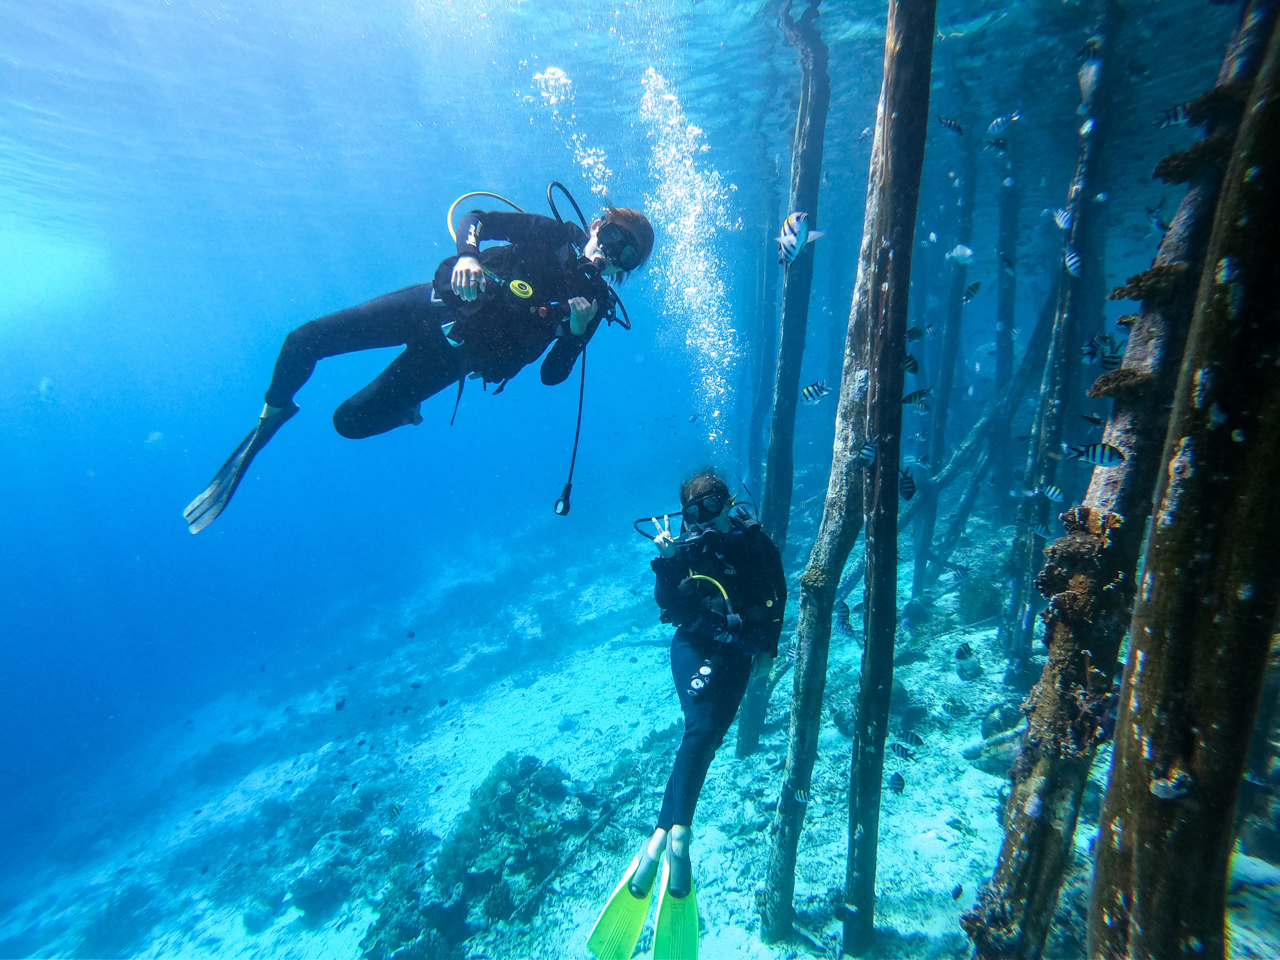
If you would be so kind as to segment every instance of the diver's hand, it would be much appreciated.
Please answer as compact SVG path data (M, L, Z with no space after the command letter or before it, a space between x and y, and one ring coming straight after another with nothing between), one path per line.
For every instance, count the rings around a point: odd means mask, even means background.
M656 517L650 519L658 532L654 540L655 545L658 549L661 557L669 559L675 557L677 552L675 544L675 539L670 528L670 517L664 517L661 525Z
M464 301L473 301L477 298L478 294L486 289L486 278L478 260L472 256L461 256L456 262L451 277L451 283L453 292Z
M570 312L570 324L571 332L576 336L582 336L585 332L588 324L594 317L598 308L597 300L588 301L582 297L574 297L569 300Z

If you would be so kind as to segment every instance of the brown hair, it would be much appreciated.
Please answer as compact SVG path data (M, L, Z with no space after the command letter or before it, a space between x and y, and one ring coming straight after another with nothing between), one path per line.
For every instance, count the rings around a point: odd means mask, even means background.
M700 469L685 479L680 488L680 496L682 509L703 497L713 494L719 494L727 505L730 498L730 492L726 481L718 474L714 468L708 466Z
M652 225L643 212L632 208L610 206L599 216L603 223L613 223L630 233L635 239L638 245L639 262L631 270L637 269L646 262L652 251L655 237ZM624 277L632 271L624 271Z

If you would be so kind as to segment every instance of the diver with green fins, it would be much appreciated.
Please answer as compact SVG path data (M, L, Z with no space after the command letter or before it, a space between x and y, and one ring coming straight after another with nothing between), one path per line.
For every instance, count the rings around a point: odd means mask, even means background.
M541 364L541 382L551 386L565 381L602 320L630 329L630 320L613 286L647 261L655 239L650 221L639 210L609 206L589 225L569 191L556 181L546 191L554 218L528 213L496 193L477 192L464 195L450 207L447 219L458 253L439 264L432 282L415 285L303 324L288 335L278 356L259 422L232 453L206 489L183 512L193 535L208 526L226 507L255 456L299 409L293 398L323 358L359 351L403 345L404 349L378 377L339 406L332 417L336 431L346 438L362 439L421 422L420 403L456 383L455 416L467 378L496 384L495 396L522 368L547 352ZM474 196L494 197L515 208L511 211L469 211L455 228L451 219L460 202ZM572 204L582 226L561 218L552 195L558 187ZM568 514L573 466L555 512ZM483 241L506 241L481 251Z
M629 960L641 935L656 880L659 892L654 934L654 960L692 960L697 957L698 917L691 851L693 817L708 769L739 708L758 654L776 655L787 599L786 581L779 550L745 506L731 498L727 482L711 468L696 472L681 485L681 531L672 535L671 514L634 521L636 530L653 541L660 555L650 563L656 577L655 598L661 610L661 621L677 626L671 645L671 671L684 717L684 732L666 788L655 831L645 840L606 903L588 939L587 947L598 960ZM651 535L640 526L651 522L657 532Z

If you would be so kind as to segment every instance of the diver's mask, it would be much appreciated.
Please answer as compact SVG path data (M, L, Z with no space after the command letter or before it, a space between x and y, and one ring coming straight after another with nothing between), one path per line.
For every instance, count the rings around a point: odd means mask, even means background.
M719 517L726 507L730 505L720 494L712 493L704 496L684 507L681 514L685 522L690 525L700 525L708 523Z
M640 244L630 232L618 224L607 222L599 227L596 233L596 237L599 248L614 267L624 272L636 269L641 263Z

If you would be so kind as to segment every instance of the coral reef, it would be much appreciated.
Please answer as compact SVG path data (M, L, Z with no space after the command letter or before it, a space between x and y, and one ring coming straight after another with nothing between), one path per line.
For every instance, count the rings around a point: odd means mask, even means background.
M1155 302L1164 302L1172 296L1178 282L1184 275L1188 268L1187 263L1179 261L1166 264L1155 265L1140 273L1129 277L1124 286L1114 288L1106 298L1110 300L1129 299L1139 301L1150 299Z
M1167 184L1181 184L1206 174L1215 172L1225 165L1235 138L1230 134L1220 134L1199 141L1185 151L1176 152L1165 157L1157 164L1153 172L1153 178L1161 180Z
M1100 399L1136 396L1151 388L1157 380L1153 374L1122 367L1100 375L1087 391L1087 396L1094 399Z

